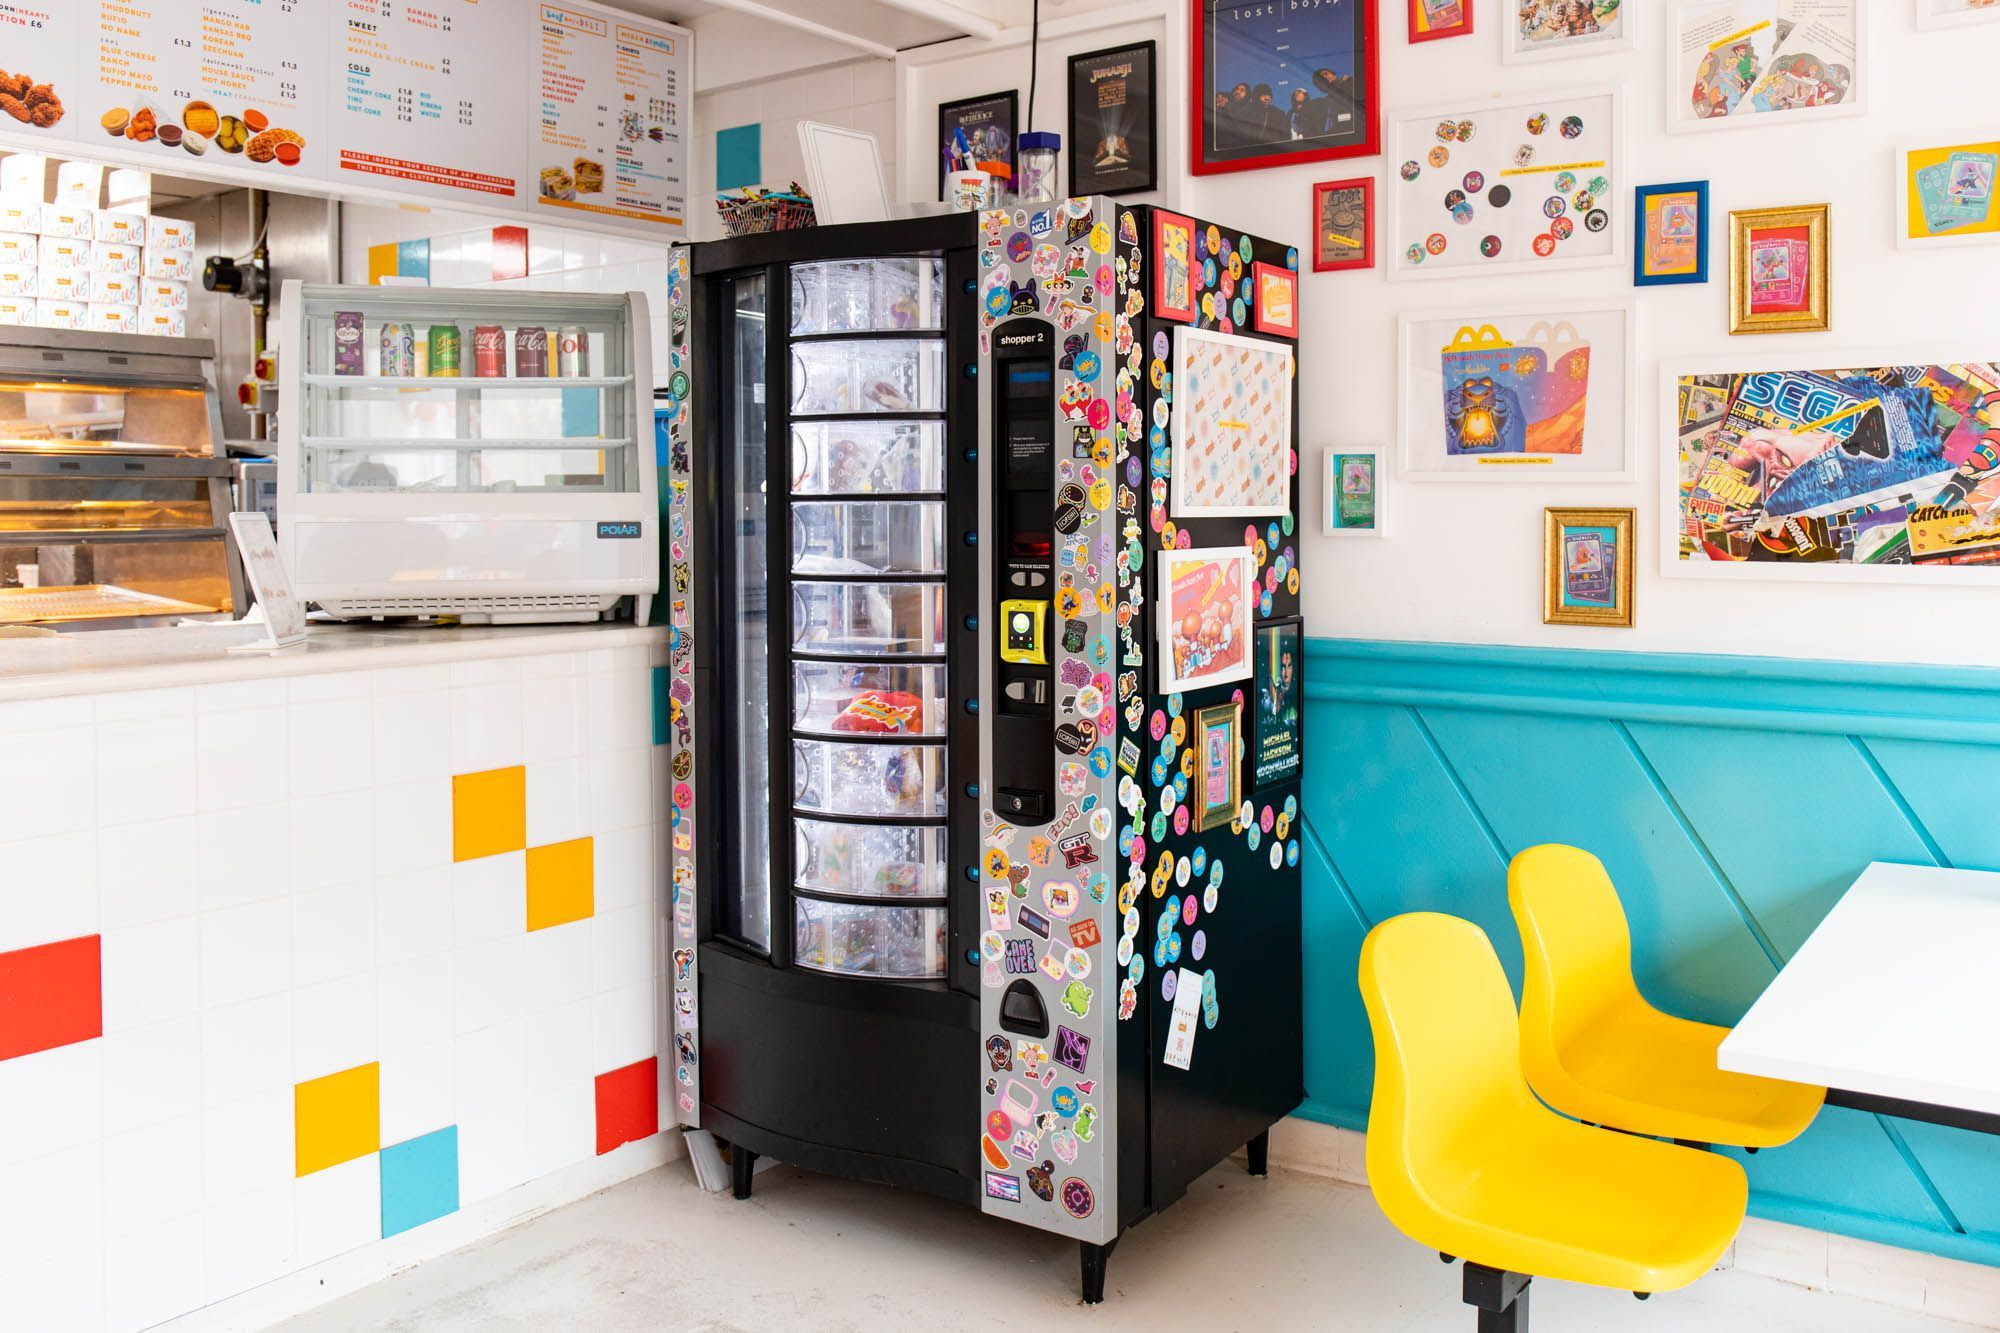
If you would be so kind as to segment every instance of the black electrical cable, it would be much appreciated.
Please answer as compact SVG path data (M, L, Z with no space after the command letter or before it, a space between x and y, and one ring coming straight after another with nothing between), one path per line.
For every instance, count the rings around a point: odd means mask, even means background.
M1033 0L1031 15L1031 67L1026 128L1033 129L1035 125L1035 106L1038 76L1039 42L1039 0Z

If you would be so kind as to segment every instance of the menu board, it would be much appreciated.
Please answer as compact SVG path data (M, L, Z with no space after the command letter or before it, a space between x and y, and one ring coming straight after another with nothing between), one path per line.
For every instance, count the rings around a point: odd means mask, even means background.
M475 52L465 37L501 20L508 0L340 0L333 6L341 25L333 50L338 85L330 120L338 170L434 197L519 199L523 162L520 140L504 131L517 113L524 68L520 43L479 42Z
M557 5L533 0L0 0L0 149L31 148L198 176L327 192L372 191L545 217L560 209L591 215L587 221L656 236L679 232L685 219L691 34L580 0Z
M574 3L541 3L535 45L537 112L530 128L530 165L534 172L538 207L576 210L680 226L685 210L684 78L686 73L686 33L664 25L644 23L612 11Z

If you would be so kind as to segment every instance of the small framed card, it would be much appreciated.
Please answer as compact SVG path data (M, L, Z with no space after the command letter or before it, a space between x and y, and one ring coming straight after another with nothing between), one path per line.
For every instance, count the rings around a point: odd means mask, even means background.
M1383 496L1385 471L1382 453L1376 450L1350 451L1330 447L1323 451L1323 531L1330 535L1377 537L1383 535L1385 521Z
M1584 509L1550 508L1545 510L1545 555L1544 624L1630 627L1633 622L1633 509Z
M1708 281L1708 181L1692 181L1636 187L1634 215L1636 219L1633 276L1634 286L1700 284Z
M1818 205L1733 211L1730 215L1730 334L1824 331L1830 327L1828 255L1829 205Z
M1373 268L1375 261L1375 177L1369 176L1314 184L1313 191L1314 271L1318 272Z
M1194 825L1198 833L1236 819L1241 802L1240 761L1242 703L1234 701L1196 710L1194 721Z

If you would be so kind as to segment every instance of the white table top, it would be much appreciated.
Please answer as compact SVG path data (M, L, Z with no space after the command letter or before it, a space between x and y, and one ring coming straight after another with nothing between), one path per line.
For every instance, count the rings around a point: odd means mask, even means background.
M1876 862L1869 865L1720 1046L1717 1064L1727 1070L1954 1108L2000 1114L2000 874Z

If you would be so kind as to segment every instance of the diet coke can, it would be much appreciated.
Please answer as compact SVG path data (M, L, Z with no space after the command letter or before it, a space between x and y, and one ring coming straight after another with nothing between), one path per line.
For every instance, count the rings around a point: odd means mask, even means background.
M558 376L568 378L588 376L589 340L587 331L580 326L561 326L558 335Z
M415 355L416 331L414 325L391 322L383 325L380 337L380 375L395 377L411 377L416 375Z
M507 372L506 359L506 335L503 327L495 325L475 326L472 332L474 355L474 377L505 377Z
M536 326L524 326L517 328L515 336L515 375L519 377L546 377L549 373L548 350L548 335L545 328Z

